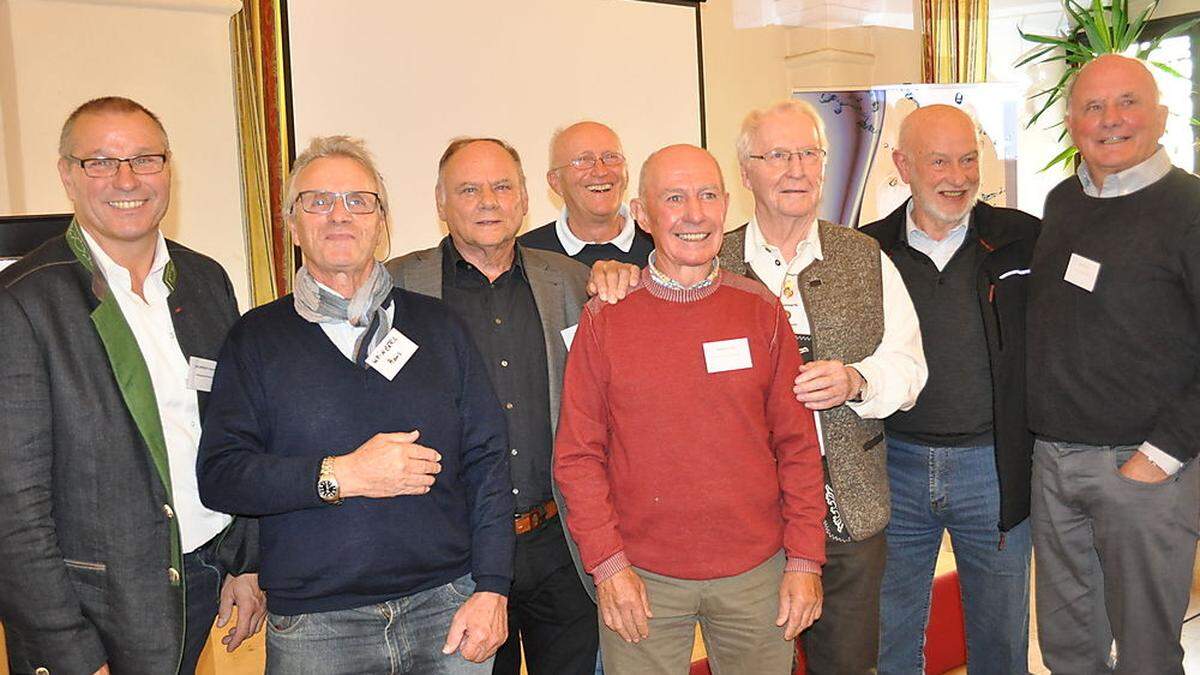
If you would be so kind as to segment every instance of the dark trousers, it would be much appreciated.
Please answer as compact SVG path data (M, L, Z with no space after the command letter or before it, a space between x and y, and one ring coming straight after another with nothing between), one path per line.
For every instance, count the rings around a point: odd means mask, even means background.
M881 532L863 541L844 543L826 541L827 561L822 571L823 599L822 616L801 635L807 661L807 672L811 675L867 675L875 672L878 654L880 593L887 552L885 532Z
M226 574L216 557L216 543L220 539L220 535L190 553L183 555L186 605L186 615L184 647L179 673L185 675L194 673L200 656L206 644L219 608L220 591Z
M560 518L555 518L538 530L518 536L514 569L514 580L508 599L508 640L496 654L493 675L516 675L520 673L522 643L529 675L594 675L599 634L596 606L585 591L568 550Z

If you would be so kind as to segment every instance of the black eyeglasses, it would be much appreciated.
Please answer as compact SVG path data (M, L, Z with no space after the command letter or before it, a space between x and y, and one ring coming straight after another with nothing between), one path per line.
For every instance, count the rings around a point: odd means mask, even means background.
M103 157L81 158L68 154L67 158L77 162L87 176L97 178L110 177L117 174L122 163L127 163L133 173L141 175L157 174L164 170L168 155L162 152L157 154L147 154L124 158L109 158Z

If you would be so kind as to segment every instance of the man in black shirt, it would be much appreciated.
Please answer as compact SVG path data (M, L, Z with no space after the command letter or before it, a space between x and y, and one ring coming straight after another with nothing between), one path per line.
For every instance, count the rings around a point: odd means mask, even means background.
M558 219L521 236L520 243L527 247L552 251L569 256L589 266L600 260L615 260L644 267L654 244L650 236L637 226L626 205L622 203L628 180L627 166L619 138L609 127L593 121L582 121L555 132L550 144L550 167L547 177L551 189L563 199L564 206Z
M1200 180L1173 165L1159 144L1167 116L1151 73L1139 60L1107 54L1079 70L1068 98L1066 125L1084 160L1076 175L1062 182L1047 197L1042 233L1035 248L1029 284L1028 353L1030 427L1036 436L1033 461L1032 530L1037 563L1036 592L1039 641L1046 666L1054 672L1183 674L1180 632L1188 603L1200 523L1200 470L1197 459L1200 419Z
M527 211L528 197L518 154L510 145L495 139L464 138L453 141L442 155L436 192L438 213L451 234L437 247L413 253L387 263L397 286L444 299L465 323L485 361L490 379L508 422L517 543L514 579L508 602L509 640L497 654L493 673L514 675L520 672L522 644L530 673L592 674L595 665L598 636L596 608L577 575L551 486L551 456L566 353L586 297L587 268L561 255L517 246L515 236Z

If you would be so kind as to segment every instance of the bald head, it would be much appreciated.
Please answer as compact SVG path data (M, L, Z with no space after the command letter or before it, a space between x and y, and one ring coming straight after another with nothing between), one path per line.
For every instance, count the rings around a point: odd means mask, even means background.
M901 152L909 153L922 151L936 136L948 134L975 138L977 143L977 133L975 124L971 117L960 109L949 105L937 104L917 108L903 120L899 132L898 147Z
M893 153L893 160L903 181L909 185L912 193L914 223L927 234L939 239L961 222L975 205L980 180L978 132L974 122L963 110L947 105L931 105L919 108L908 115L901 125L898 147Z
M1141 61L1118 55L1105 55L1093 60L1080 69L1071 85L1065 122L1073 141L1083 157L1088 174L1100 187L1107 176L1130 168L1150 158L1157 150L1159 141L1165 130L1167 109L1159 103L1159 92L1153 76Z
M689 145L672 145L656 151L643 163L639 184L639 196L631 205L635 219L653 237L655 244L655 268L688 287L702 279L712 270L712 261L720 250L728 200L719 166L711 154L700 148Z
M1082 103L1075 94L1082 89L1085 94L1089 94L1095 82L1107 80L1116 77L1130 86L1141 87L1152 95L1154 105L1159 104L1160 93L1152 73L1141 60L1117 54L1105 54L1086 63L1069 81L1066 96L1068 115L1079 111L1079 107Z
M614 237L625 221L619 214L628 178L627 169L620 140L614 131L606 125L592 121L580 121L556 132L550 142L550 168L547 173L547 181L552 190L563 199L568 214L568 224L578 237L588 232L595 234L600 230L614 230L609 234Z
M684 168L689 170L708 171L716 178L715 183L722 193L725 192L723 178L719 165L715 159L707 150L688 144L678 144L664 147L650 155L643 164L639 176L639 197L645 198L659 188L661 179Z

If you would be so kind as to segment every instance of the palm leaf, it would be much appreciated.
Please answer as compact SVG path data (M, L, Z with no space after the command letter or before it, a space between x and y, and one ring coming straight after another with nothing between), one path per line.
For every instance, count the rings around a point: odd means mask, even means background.
M1113 43L1111 37L1110 27L1105 15L1105 9L1102 4L1101 0L1093 0L1091 10L1092 22L1083 26L1088 30L1090 40L1093 33L1100 41L1091 43L1094 49L1109 52L1113 51Z
M1169 74L1182 79L1185 77L1172 67L1164 63L1156 61L1149 61L1150 64Z
M1157 6L1159 0L1153 0L1140 14L1136 20L1130 25L1129 32L1129 44L1135 43L1143 30L1146 22ZM1113 0L1116 1L1128 1L1126 0Z
M1039 58L1058 48L1054 46L1047 46L1049 47L1040 48L1030 55L1022 59L1015 64L1014 67L1019 67Z
M1111 6L1112 16L1113 42L1117 51L1123 52L1130 46L1126 41L1127 31L1129 26L1127 8L1125 4L1121 2L1113 2Z
M1043 172L1046 171L1058 164L1063 163L1064 165L1070 162L1078 153L1077 147L1070 146L1057 155L1039 171Z

